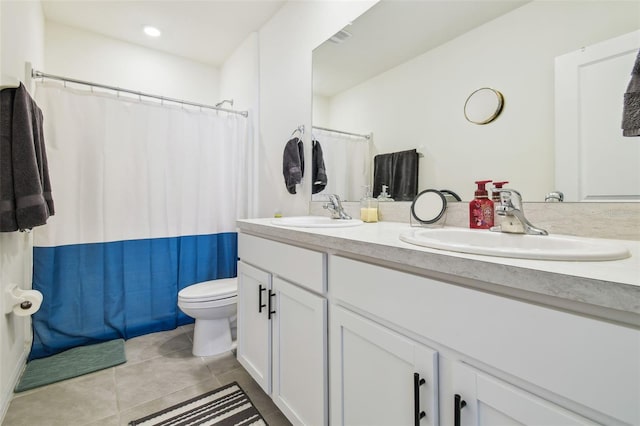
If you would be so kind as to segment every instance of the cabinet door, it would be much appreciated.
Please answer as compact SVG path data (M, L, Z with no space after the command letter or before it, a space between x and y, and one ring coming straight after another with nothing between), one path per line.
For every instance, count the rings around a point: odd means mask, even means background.
M238 263L238 284L237 331L237 358L240 363L268 395L271 393L271 325L268 319L269 303L269 296L271 289L271 275L266 272L253 267L242 262Z
M273 386L272 397L275 403L292 423L304 425L326 425L328 414L326 343L326 299L305 290L275 276L273 280L273 288L275 295L275 312L272 316L273 338Z
M595 423L550 402L499 380L484 373L479 372L460 362L451 363L451 377L453 381L451 391L447 391L448 395L441 394L441 409L443 424L450 424L456 426L462 426L559 425L567 426L578 425L595 425ZM442 388L447 389L447 385L443 384Z
M330 314L330 334L331 338L330 351L331 425L367 426L384 425L410 425L429 426L438 424L438 353L422 345L358 315L338 307L332 307Z

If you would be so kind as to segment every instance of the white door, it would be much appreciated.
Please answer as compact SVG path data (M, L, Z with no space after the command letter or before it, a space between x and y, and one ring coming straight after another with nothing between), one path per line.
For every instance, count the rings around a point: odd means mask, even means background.
M332 308L330 314L330 347L331 425L393 426L410 425L429 426L438 424L438 353L389 329L339 307Z
M327 424L328 411L326 345L326 299L296 286L275 276L273 282L273 291L275 295L272 318L273 340L273 371L272 400L293 424L321 426Z
M621 128L623 107L623 98L640 44L640 30L557 57L555 66L556 116L556 189L565 193L567 201L640 201L640 137L623 137Z
M561 425L565 426L580 425L594 425L597 424L563 408L499 380L484 373L479 372L465 364L458 362L450 363L450 374L444 374L452 378L452 384L444 384L447 394L441 394L441 409L443 424L449 424L455 426L481 426L550 425Z
M271 323L268 318L270 305L271 285L271 274L241 262L238 263L238 287L237 330L237 358L240 363L267 394L271 394Z

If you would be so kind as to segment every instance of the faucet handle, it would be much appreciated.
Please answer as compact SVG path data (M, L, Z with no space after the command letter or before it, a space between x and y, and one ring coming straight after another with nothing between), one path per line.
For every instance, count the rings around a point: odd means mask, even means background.
M496 190L500 195L501 205L518 209L522 210L522 196L518 191L514 189L505 188L501 188Z
M333 206L337 207L341 207L341 202L340 197L336 194L329 194L328 197L329 201Z
M563 202L564 200L564 196L563 192L559 191L552 191L545 196L545 202Z
M337 194L328 194L328 203L324 204L323 207L331 212L332 218L337 219L352 219L344 210L339 197Z

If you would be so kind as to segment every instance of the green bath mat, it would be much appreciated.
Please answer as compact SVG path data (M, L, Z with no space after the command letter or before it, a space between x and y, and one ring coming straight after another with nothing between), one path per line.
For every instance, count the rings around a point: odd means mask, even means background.
M126 362L123 338L92 345L73 348L55 355L45 358L33 360L28 363L14 392L20 392L93 372L121 364Z

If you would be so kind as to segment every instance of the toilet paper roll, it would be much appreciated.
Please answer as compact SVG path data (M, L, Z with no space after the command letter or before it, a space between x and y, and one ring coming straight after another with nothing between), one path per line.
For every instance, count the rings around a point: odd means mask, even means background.
M14 306L12 312L17 316L23 317L32 315L39 310L42 303L43 297L42 293L36 290L14 290L14 294L22 301Z

